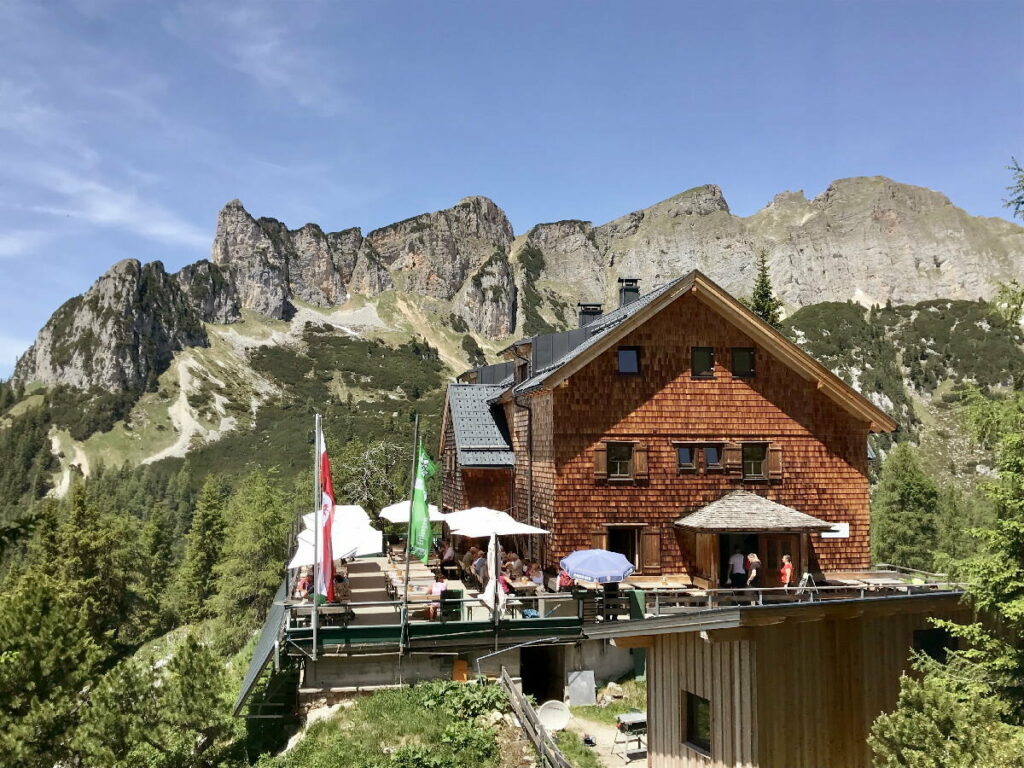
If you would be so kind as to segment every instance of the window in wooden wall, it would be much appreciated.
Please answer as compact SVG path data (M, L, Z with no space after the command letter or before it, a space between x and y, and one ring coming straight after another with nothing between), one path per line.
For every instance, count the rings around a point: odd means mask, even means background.
M913 631L913 649L923 653L941 664L946 664L948 652L956 647L955 641L951 634L945 628L928 628Z
M634 445L630 443L611 443L606 444L607 452L607 476L611 479L628 479L633 477L633 453Z
M709 700L684 690L685 698L684 740L690 746L710 756L711 742L710 704Z
M767 465L768 443L742 443L742 475L744 479L767 479Z
M631 562L638 571L642 569L638 556L639 552L639 539L641 528L636 526L606 526L606 550L613 552L618 552Z
M640 375L640 347L632 347L619 347L617 351L617 370L620 375Z
M731 351L732 355L731 364L732 375L735 377L744 378L754 377L755 373L755 352L754 348L733 348Z
M723 469L723 453L721 444L707 444L702 447L703 453L704 467L705 471L718 471Z
M694 473L697 469L697 446L692 444L676 444L677 468L677 472L681 474L686 473Z
M711 347L691 347L691 367L692 377L697 378L714 378L714 349Z

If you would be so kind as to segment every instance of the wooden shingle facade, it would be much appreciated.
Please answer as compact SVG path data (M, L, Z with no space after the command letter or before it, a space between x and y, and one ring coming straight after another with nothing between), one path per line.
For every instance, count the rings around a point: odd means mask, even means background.
M506 350L514 375L495 385L451 384L445 413L442 452L445 463L444 506L453 509L482 505L511 509L517 518L551 530L534 551L549 569L572 550L599 547L624 552L647 577L683 574L712 584L723 580L723 565L733 548L758 551L771 574L783 553L792 555L799 571L861 570L869 566L869 522L866 442L869 432L895 429L892 420L696 271L596 320L588 329L554 340L570 348L552 360L537 356L540 339L524 340ZM748 491L840 528L823 532L820 525L793 530L751 514L747 531L681 526L680 520L736 490ZM460 462L458 409L467 389L486 394L497 432L508 437L509 465L483 468Z

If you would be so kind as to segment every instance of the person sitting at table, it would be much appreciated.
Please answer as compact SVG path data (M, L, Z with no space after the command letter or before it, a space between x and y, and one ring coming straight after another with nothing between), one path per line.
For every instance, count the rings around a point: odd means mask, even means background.
M293 598L305 600L308 597L312 587L312 580L310 575L306 570L300 573L300 578L296 584L293 594Z
M544 573L537 561L533 561L528 564L527 576L529 580L543 589L544 583Z
M509 557L505 565L506 570L510 580L514 581L522 578L525 570L525 565L516 552L514 551L509 553Z
M472 565L473 572L475 575L480 585L484 585L486 578L486 572L487 562L484 550L476 549L477 556Z
M498 576L498 582L500 587L505 594L509 594L512 590L509 580L503 571L499 571Z
M475 546L471 546L463 556L461 562L463 572L469 574L478 555L478 550Z
M441 558L441 562L442 566L447 565L451 565L455 563L456 559L455 551L453 545L450 540L442 543L443 547Z
M435 581L426 589L426 593L437 597L439 601L441 594L447 589L447 585L445 577L442 572L438 571L435 576ZM437 619L440 614L440 602L431 602L428 606L426 612L427 620L431 621Z

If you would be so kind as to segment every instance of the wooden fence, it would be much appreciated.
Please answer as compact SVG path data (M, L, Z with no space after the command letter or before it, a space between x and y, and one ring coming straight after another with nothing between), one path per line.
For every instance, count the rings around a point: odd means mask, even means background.
M554 740L540 721L537 713L529 701L522 693L508 674L503 666L499 682L507 692L512 708L519 720L524 730L536 749L540 758L540 767L545 768L574 768L559 749Z

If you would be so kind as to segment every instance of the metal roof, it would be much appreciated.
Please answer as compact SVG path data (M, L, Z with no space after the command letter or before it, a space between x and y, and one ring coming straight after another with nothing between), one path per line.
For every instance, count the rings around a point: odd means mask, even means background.
M507 386L451 383L448 390L448 399L459 465L471 467L515 466L515 457L511 448L503 411L489 402L499 396Z
M691 276L686 275L656 288L628 304L599 317L583 328L565 333L577 335L569 338L577 342L557 357L552 356L549 361L540 365L534 364L534 375L514 388L514 394L526 393L539 387L548 374L567 364L577 356L597 343L613 329L680 282ZM547 337L541 336L534 339L534 346ZM566 334L552 334L548 336L558 336Z
M745 490L735 490L694 512L675 521L677 526L706 531L728 531L743 532L766 531L801 531L828 530L832 528L832 524Z

